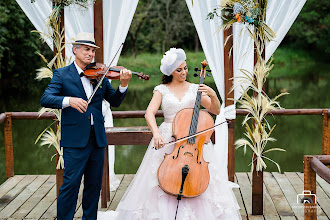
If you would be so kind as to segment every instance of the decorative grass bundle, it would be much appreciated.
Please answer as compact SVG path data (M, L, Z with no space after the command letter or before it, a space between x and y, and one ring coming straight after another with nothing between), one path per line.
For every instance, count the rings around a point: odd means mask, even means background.
M235 142L236 148L244 147L244 154L246 151L246 146L250 147L257 161L256 166L256 171L261 171L267 168L264 158L276 164L280 172L280 165L268 157L265 156L266 153L272 151L286 151L280 148L270 148L266 151L266 146L269 141L273 142L277 140L270 136L276 125L271 127L266 118L267 113L273 110L282 108L277 100L280 97L289 93L282 93L274 98L273 99L269 98L263 90L263 87L270 70L272 69L271 60L267 65L262 59L258 59L253 74L245 70L241 70L245 75L241 77L236 77L238 84L249 84L249 88L245 89L240 99L235 101L240 104L240 108L246 110L248 113L241 124L246 128L245 138L240 139ZM248 94L248 90L252 90L256 95L251 98ZM251 167L253 168L254 157L252 157ZM247 122L252 121L251 127ZM235 86L231 89L234 90Z
M46 22L47 32L45 30L44 32L34 31L40 34L40 38L45 42L45 39L51 38L54 45L54 49L57 51L53 58L49 62L42 54L38 53L47 65L47 67L44 67L37 70L36 78L35 79L39 81L46 78L52 78L53 74L52 69L60 68L66 66L66 59L62 57L62 52L65 48L64 39L64 29L61 30L61 26L60 11L58 7L54 7L51 14ZM60 146L60 141L61 139L60 134L61 128L60 123L58 125L56 131L55 131L50 127L55 123L51 123L38 137L35 143L41 140L40 145L54 146L57 151L57 154L59 154L59 159L57 164L56 169L64 169L63 149ZM61 118L61 110L59 109L41 108L37 114L41 115L46 112L53 112L56 116L56 121L60 122ZM51 34L45 34L49 32Z

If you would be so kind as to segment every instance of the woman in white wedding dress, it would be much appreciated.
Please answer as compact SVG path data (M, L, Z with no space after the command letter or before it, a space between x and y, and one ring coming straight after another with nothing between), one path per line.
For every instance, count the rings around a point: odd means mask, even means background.
M198 85L187 82L186 79L188 72L185 52L181 49L170 48L163 57L160 68L163 74L163 83L154 88L154 94L150 102L145 115L147 123L153 134L153 138L149 145L143 160L134 178L117 207L116 211L98 212L98 220L118 219L119 220L174 220L176 212L177 202L177 197L167 194L158 186L157 171L166 153L168 154L172 152L174 145L170 145L163 147L165 143L173 140L172 133L172 121L177 112L184 108L194 108L195 99L198 91L202 92L201 105L214 114L218 115L220 111L220 103L214 90L206 85ZM222 161L217 160L213 144L210 142L203 147L203 156L205 161L209 162L209 170L210 176L209 185L206 191L198 197L192 198L181 198L176 219L181 220L202 220L223 219L230 220L241 219L239 212L239 207L231 187L227 179L227 175L219 171ZM164 121L158 128L155 119L155 114L161 105L164 115Z

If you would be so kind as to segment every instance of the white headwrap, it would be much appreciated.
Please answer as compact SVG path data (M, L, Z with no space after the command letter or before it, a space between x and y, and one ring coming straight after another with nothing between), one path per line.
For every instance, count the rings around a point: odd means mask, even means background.
M186 59L186 55L183 49L169 48L171 49L167 51L163 57L161 61L160 71L165 75L170 76L174 70L178 68Z

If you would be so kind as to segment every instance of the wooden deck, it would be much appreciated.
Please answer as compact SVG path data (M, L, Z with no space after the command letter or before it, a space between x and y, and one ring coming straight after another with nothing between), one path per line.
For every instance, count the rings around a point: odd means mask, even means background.
M276 172L272 173L264 172L264 216L252 216L251 177L251 173L236 173L236 180L240 187L239 189L233 189L241 209L241 214L244 219L257 219L274 220L281 219L285 220L304 219L303 208L302 204L297 204L297 194L301 194L303 190L303 173L290 172L282 174ZM0 187L0 219L56 219L56 196L55 175L17 175L4 182ZM325 220L330 218L330 185L318 177L317 183L318 219ZM111 201L108 205L108 210L114 210L118 204L134 175L130 174L118 175L118 177L122 182L116 192L111 192ZM81 201L82 195L82 188L81 186L75 217L77 219L81 219L82 213Z

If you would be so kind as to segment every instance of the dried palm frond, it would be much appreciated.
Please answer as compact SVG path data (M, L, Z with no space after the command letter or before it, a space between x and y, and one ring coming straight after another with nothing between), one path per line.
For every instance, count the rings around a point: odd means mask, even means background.
M39 136L41 141L40 145L48 145L48 147L54 146L57 151L59 155L59 158L56 169L64 169L64 168L63 149L60 146L60 129L58 125L56 133L55 132L52 128L50 128L47 130L46 130L43 132L41 137ZM38 138L37 141L39 140Z
M46 78L51 78L53 77L53 73L51 69L43 67L44 68L41 68L37 69L36 79L35 77L35 79L39 81Z
M258 127L260 126L253 127L251 131L251 129L247 123L245 123L246 128L247 132L243 134L248 138L246 139L242 138L238 140L235 142L236 148L237 149L241 147L245 148L244 149L244 153L246 153L246 147L248 146L252 150L254 155L256 156L255 160L257 160L256 171L260 171L267 168L267 166L263 159L264 158L269 160L276 164L277 167L280 172L280 168L278 164L274 161L264 156L266 152L275 151L285 151L284 149L278 148L272 148L265 151L265 147L269 141L272 142L276 141L276 139L272 137L270 137L270 135L273 130L275 126L274 124L273 128L268 132L266 130L266 126Z
M39 111L38 114L40 117L43 113L48 112L55 114L57 121L60 121L61 119L61 110L59 109L55 109L42 107Z

